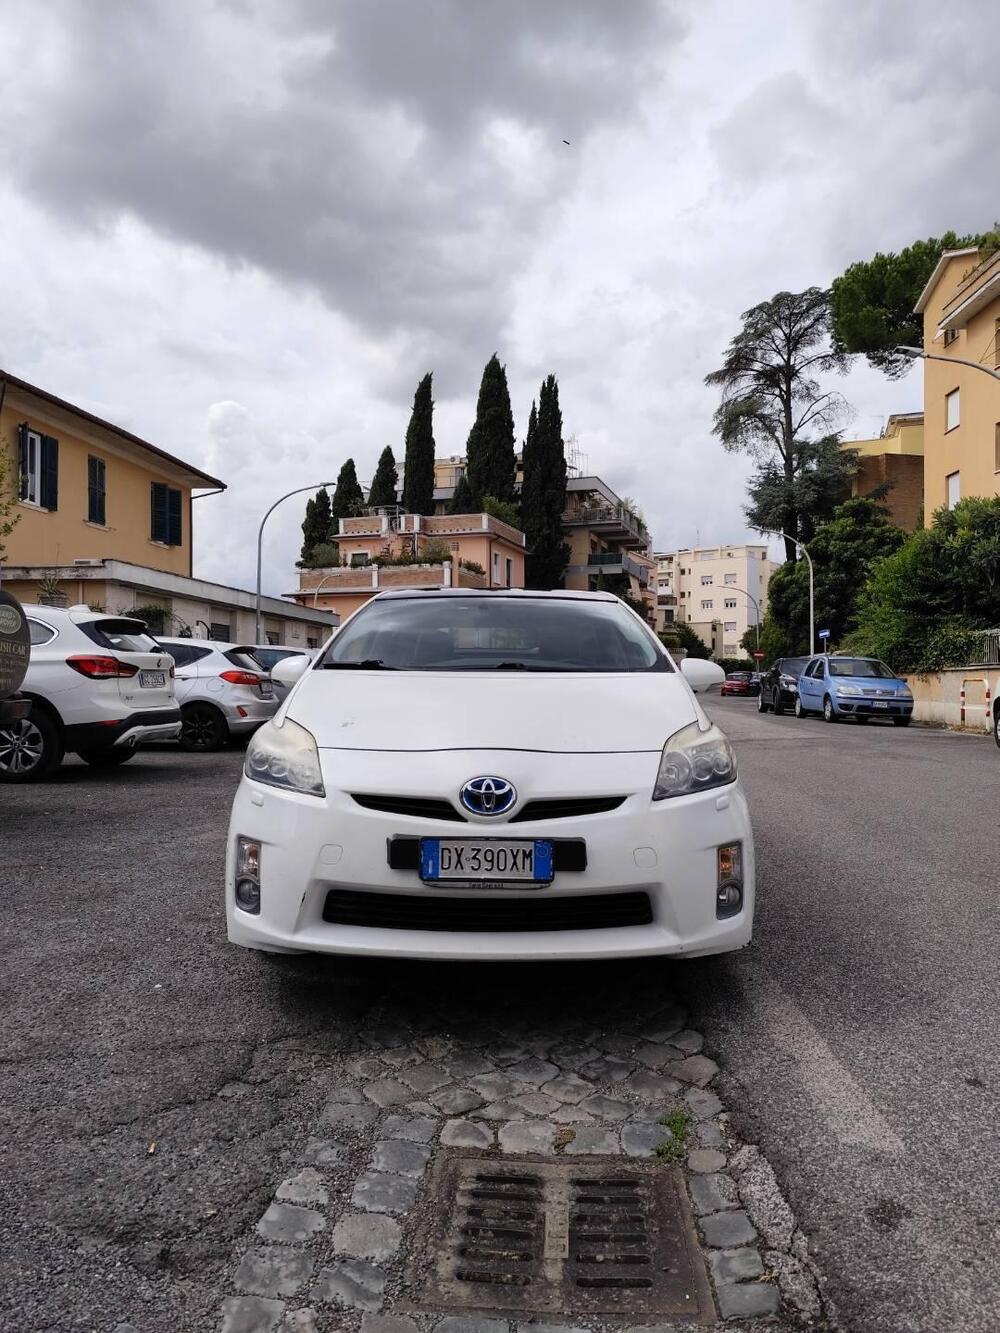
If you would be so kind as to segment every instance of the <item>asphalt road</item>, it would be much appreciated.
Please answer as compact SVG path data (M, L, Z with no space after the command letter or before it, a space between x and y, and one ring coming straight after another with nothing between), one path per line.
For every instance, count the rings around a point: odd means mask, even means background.
M711 705L734 738L755 816L760 873L757 939L743 955L691 964L588 964L546 969L325 961L289 968L227 946L220 898L224 833L241 755L143 754L117 773L98 774L71 760L50 784L0 791L0 1329L4 1333L111 1332L120 1320L145 1333L214 1329L231 1266L350 1053L364 1052L372 1026L395 1005L432 1038L460 1020L501 1026L551 1013L606 1021L609 1011L634 1013L636 1027L665 994L682 990L724 1071L724 1091L747 1139L763 1145L811 1241L847 1327L860 1333L992 1333L1000 1324L998 1047L997 884L989 866L997 832L1000 756L991 742L939 733L758 718L751 702L715 700Z
M739 956L692 968L693 1008L724 1070L729 1103L740 1107L744 1136L763 1146L812 1245L846 1326L869 1333L992 1333L1000 1327L1000 923L996 851L1000 829L1000 753L989 739L913 727L907 730L757 715L754 701L715 699L709 709L733 739L753 812L758 866L758 913L754 947Z

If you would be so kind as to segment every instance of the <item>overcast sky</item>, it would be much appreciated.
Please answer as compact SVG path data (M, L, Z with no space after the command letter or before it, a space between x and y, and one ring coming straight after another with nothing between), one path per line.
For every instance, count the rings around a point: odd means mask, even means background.
M7 76L0 104L0 366L125 426L227 481L228 493L196 504L196 574L250 587L257 518L281 491L333 478L348 455L366 482L385 443L400 454L415 383L433 370L438 455L463 451L483 364L494 350L507 365L519 438L541 378L558 375L565 424L596 472L643 507L658 548L744 538L745 460L725 455L710 432L715 396L703 386L745 309L777 291L828 283L850 261L945 230L983 230L1000 215L1000 6L993 0L816 0L752 4L732 0L169 0L0 0L0 47ZM855 408L848 435L876 435L886 413L920 407L919 370L893 384L861 364L839 385ZM270 521L265 564L268 592L293 588L302 508L292 499Z

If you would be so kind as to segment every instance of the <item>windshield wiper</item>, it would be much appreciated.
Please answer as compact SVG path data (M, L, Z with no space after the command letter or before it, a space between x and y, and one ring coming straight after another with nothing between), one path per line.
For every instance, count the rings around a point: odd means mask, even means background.
M327 662L323 664L323 669L362 670L398 670L399 668L386 665L382 659L367 659L360 661Z

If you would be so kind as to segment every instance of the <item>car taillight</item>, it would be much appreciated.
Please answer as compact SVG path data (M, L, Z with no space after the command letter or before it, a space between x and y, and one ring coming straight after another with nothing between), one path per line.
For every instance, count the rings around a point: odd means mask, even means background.
M93 656L73 655L66 658L67 665L80 674L91 679L109 679L136 676L138 667L110 656Z
M228 670L221 673L221 679L233 684L254 687L260 686L261 677L253 672L237 670Z

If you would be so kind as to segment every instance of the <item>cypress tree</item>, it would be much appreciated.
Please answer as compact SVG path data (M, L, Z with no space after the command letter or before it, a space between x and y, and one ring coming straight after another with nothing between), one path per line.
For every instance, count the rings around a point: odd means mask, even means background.
M397 501L398 475L393 452L390 446L386 446L380 456L374 477L369 491L368 504L372 508L395 505Z
M516 464L514 442L514 425L505 370L495 353L485 365L478 396L476 418L467 441L467 475L475 505L479 508L485 495L504 502L512 502L515 497Z
M317 492L315 497L307 501L304 521L302 522L303 542L300 558L300 563L308 562L315 547L329 540L331 524L331 506L329 494L325 487Z
M428 373L421 380L415 393L412 412L406 434L403 491L403 508L411 514L433 515L434 510L434 464L435 444L433 434L432 374Z
M550 374L541 386L537 411L533 402L523 453L523 478L521 498L521 525L526 537L526 587L538 589L552 589L562 585L570 551L563 540L562 521L566 500L566 468L557 380Z
M365 505L364 495L357 477L354 459L349 457L340 469L330 506L332 522L330 540L336 540L339 532L338 521L342 518L353 516L363 512Z
M448 507L449 514L467 514L476 511L476 506L472 491L464 471L459 477L454 489L453 495Z

